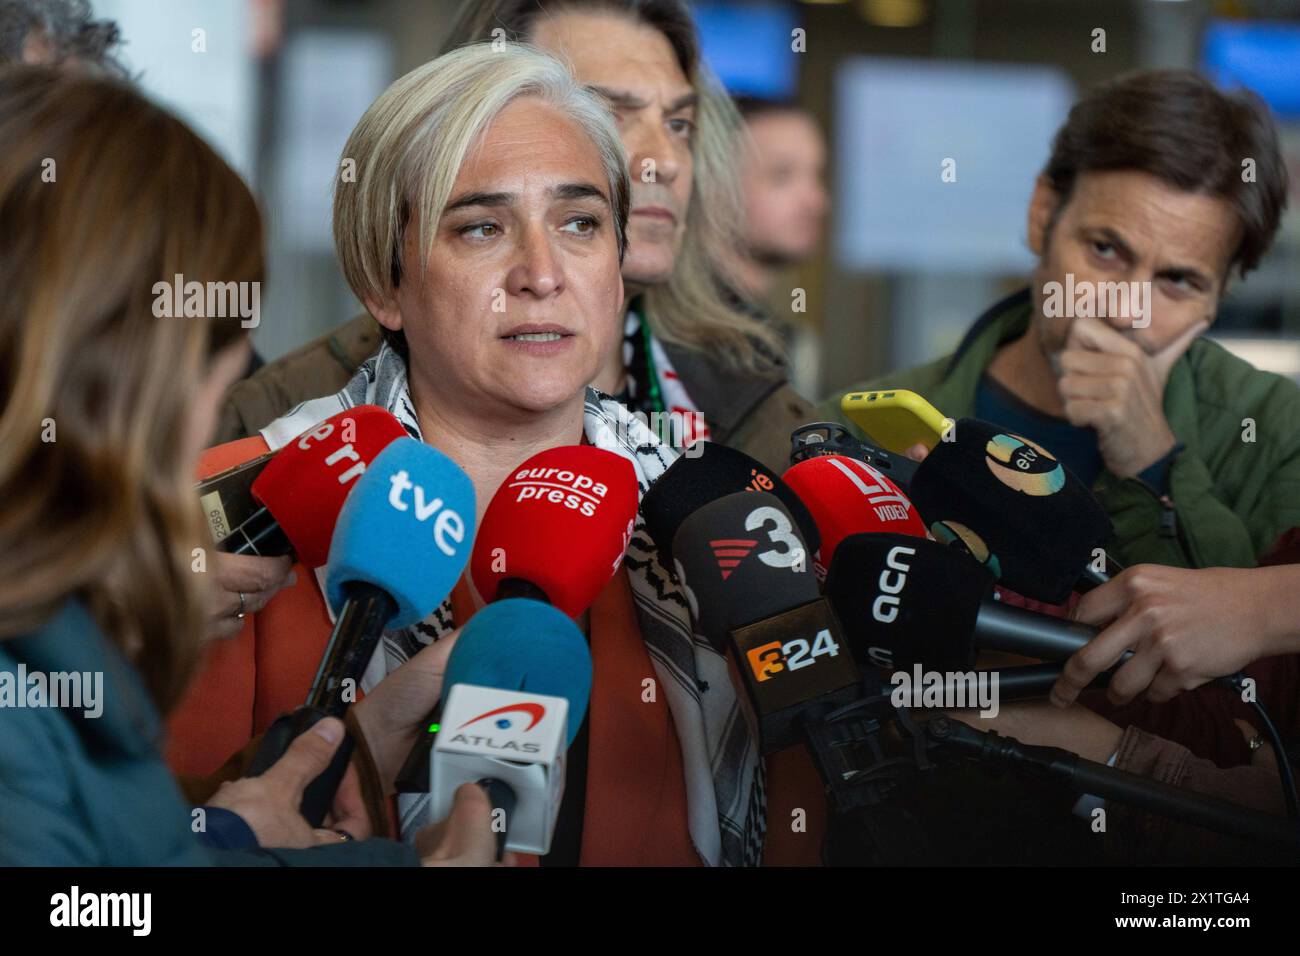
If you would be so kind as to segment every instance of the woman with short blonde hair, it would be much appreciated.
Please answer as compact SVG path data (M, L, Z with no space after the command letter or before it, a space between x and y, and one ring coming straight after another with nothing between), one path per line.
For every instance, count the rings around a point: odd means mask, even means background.
M366 112L345 147L342 162L355 162L356 179L336 185L335 234L347 278L386 333L386 340L339 393L306 402L260 431L271 448L279 448L329 416L364 403L384 406L414 436L448 454L473 481L480 515L509 474L535 454L561 446L589 443L628 459L642 495L677 456L616 400L588 386L620 338L624 293L621 265L628 208L628 174L613 119L558 61L523 44L477 44L450 53L397 80ZM566 784L566 811L578 814L548 855L547 864L753 865L761 860L767 807L762 765L723 656L695 634L685 593L659 556L638 514L620 569L580 621L594 648L593 699L567 764L587 771ZM386 633L362 687L381 693L391 670L462 626L476 609L467 588L460 585L435 613L415 626ZM259 640L325 646L324 613L302 614L305 587L320 602L314 578L302 572L292 601L273 600L255 625ZM400 820L406 833L428 821L428 794L400 794ZM285 673L276 678L290 685L311 675ZM648 701L641 692L647 678L659 688ZM555 541L556 561L566 561L565 541ZM815 860L815 839L802 845Z

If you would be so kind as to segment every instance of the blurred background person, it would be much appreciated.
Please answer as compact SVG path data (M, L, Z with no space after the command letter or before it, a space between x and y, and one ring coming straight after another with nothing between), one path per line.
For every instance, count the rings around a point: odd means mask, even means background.
M826 141L813 115L793 101L777 101L742 95L735 102L746 127L740 177L744 209L743 241L724 253L735 301L776 324L787 344L793 385L807 395L815 391L816 342L811 323L798 317L807 310L806 291L791 282L794 268L811 262L821 242L829 203L825 182Z
M14 63L40 64L81 67L125 78L126 70L118 58L122 42L120 30L113 21L94 18L89 0L0 0L0 67Z

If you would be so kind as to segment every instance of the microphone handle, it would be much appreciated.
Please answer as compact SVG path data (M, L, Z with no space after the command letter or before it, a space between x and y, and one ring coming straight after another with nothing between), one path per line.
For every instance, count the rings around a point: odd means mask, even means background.
M977 648L1002 651L1042 660L1065 661L1099 633L1098 629L1086 624L1050 616L986 599L980 605L975 624L974 643ZM1131 657L1132 651L1126 651L1120 663Z
M344 680L352 680L354 689L374 651L385 625L396 613L396 604L392 597L376 585L358 582L351 585L348 598L332 633L305 705L276 719L263 738L248 772L249 777L260 775L282 757L293 740L327 715L342 718L348 707L342 693ZM319 826L332 805L335 794L349 763L354 747L353 739L346 733L328 767L304 791L300 812L313 827Z
M1096 570L1090 561L1083 569L1075 587L1079 593L1086 593L1106 583L1126 568L1107 553L1103 551L1102 555L1104 566L1103 570Z
M348 596L334 628L308 695L306 706L330 716L343 717L349 702L343 699L343 683L350 679L354 691L374 652L386 625L397 612L396 602L387 592L375 585L363 582L353 582L348 587Z
M260 776L280 759L294 740L327 715L315 708L303 706L288 714L280 715L265 734L246 773L249 777ZM344 737L326 769L305 788L299 812L313 828L320 827L332 805L335 794L347 769L354 747L354 740L345 730Z

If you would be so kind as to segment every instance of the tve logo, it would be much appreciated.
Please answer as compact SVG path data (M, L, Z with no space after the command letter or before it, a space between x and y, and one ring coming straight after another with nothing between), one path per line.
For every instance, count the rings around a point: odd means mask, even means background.
M403 468L390 477L391 486L388 501L391 506L401 512L409 511L410 507L404 497L405 492L414 490L413 502L415 518L422 523L436 515L433 532L436 545L445 554L450 557L455 555L457 545L463 542L465 537L465 524L458 512L444 507L443 499L436 497L429 501L422 486L411 482L408 472Z

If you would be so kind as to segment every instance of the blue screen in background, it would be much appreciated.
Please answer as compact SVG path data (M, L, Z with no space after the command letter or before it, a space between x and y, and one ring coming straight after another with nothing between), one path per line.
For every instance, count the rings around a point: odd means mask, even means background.
M1211 21L1206 31L1203 52L1203 66L1206 73L1216 84L1225 89L1243 86L1258 94L1279 118L1292 119L1300 118L1300 25L1255 21L1221 21Z
M699 32L705 60L732 96L744 95L777 100L794 98L797 88L798 62L792 48L791 31L799 25L797 9L784 3L696 2L691 5Z

